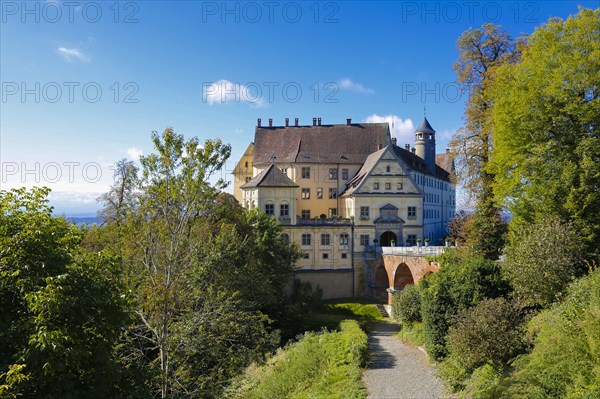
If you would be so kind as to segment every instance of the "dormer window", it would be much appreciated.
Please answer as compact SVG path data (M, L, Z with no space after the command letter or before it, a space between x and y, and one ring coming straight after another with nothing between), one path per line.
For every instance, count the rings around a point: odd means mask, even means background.
M391 170L391 167L389 166L390 165L386 166L386 171L388 174Z

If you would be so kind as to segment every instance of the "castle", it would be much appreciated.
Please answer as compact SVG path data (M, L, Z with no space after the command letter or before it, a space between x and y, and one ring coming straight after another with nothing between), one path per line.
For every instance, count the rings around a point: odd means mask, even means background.
M265 127L258 118L254 142L250 144L234 170L234 196L247 209L257 208L278 219L284 229L283 238L298 244L302 251L297 278L322 287L325 297L349 297L357 295L373 295L381 289L377 280L376 248L412 246L423 244L439 245L443 243L447 224L455 213L455 187L450 178L453 171L453 164L449 153L435 154L435 131L425 117L415 133L414 145L397 146L397 139L391 137L388 123L354 123L348 118L345 124L321 124L321 118L313 118L312 125L299 125L297 117L292 126L286 117L284 126L273 126L272 118Z

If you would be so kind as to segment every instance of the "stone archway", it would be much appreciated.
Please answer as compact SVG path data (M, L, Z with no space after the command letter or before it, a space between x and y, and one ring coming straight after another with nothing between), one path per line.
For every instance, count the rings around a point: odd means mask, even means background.
M414 279L411 271L405 263L401 263L396 269L394 275L394 289L399 290L403 289L407 285L414 284Z
M387 295L387 290L389 287L389 279L387 271L383 264L379 264L375 269L374 277L373 281L374 285L373 290L373 295L375 298L386 299Z
M379 243L380 241L380 246L384 247L388 247L392 246L390 241L394 241L394 242L396 246L398 242L397 239L397 235L393 232L388 230L381 234L380 236Z

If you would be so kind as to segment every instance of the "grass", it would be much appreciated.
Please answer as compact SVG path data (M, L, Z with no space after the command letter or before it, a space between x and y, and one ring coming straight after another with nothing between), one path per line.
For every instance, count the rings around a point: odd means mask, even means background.
M358 322L353 320L341 321L339 331L315 333L307 332L302 339L281 349L262 366L252 365L228 390L227 398L298 399L326 398L331 399L361 399L366 397L366 392L361 382L361 376L367 354L367 336L360 328Z
M369 331L373 323L384 320L379 311L377 304L382 303L370 298L342 298L344 299L325 300L319 310L315 311L307 322L310 330L318 330L324 327L330 329L336 329L341 321L348 319L356 320L364 330Z
M411 324L406 324L402 325L400 330L397 335L399 336L401 340L410 344L416 347L423 347L425 343L424 337L423 324L421 323L415 323Z

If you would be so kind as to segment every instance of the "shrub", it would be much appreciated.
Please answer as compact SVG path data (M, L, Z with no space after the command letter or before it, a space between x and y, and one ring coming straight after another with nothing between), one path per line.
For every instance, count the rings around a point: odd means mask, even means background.
M421 314L421 295L418 286L412 285L407 285L403 290L394 293L392 309L393 318L399 323L403 325L407 325L413 323L422 321Z
M557 398L579 399L600 397L600 323L600 270L595 270L588 276L581 279L571 286L564 301L542 312L529 322L529 333L534 336L534 346L531 353L520 358L515 363L515 370L509 379L509 387L502 398Z
M402 327L398 334L401 340L409 343L416 347L423 346L425 343L422 323L414 323L402 325Z
M469 372L488 363L500 368L506 365L508 361L524 350L524 344L522 324L523 319L514 305L503 298L484 300L472 308L460 312L454 325L449 329L448 338L448 347L450 356L456 358L459 364Z
M446 336L452 320L459 311L473 306L484 299L497 297L508 293L508 286L501 276L500 268L496 262L480 258L467 257L461 258L451 251L440 258L441 267L439 271L425 278L422 285L421 299L422 303L421 310L423 322L426 348L430 355L437 360L443 359L447 355Z
M540 221L534 224L520 228L519 232L512 235L505 250L506 258L503 267L505 273L514 290L514 294L524 306L547 307L558 298L575 276L581 275L584 271L583 256L583 245L572 225L568 223L562 223L555 219Z

